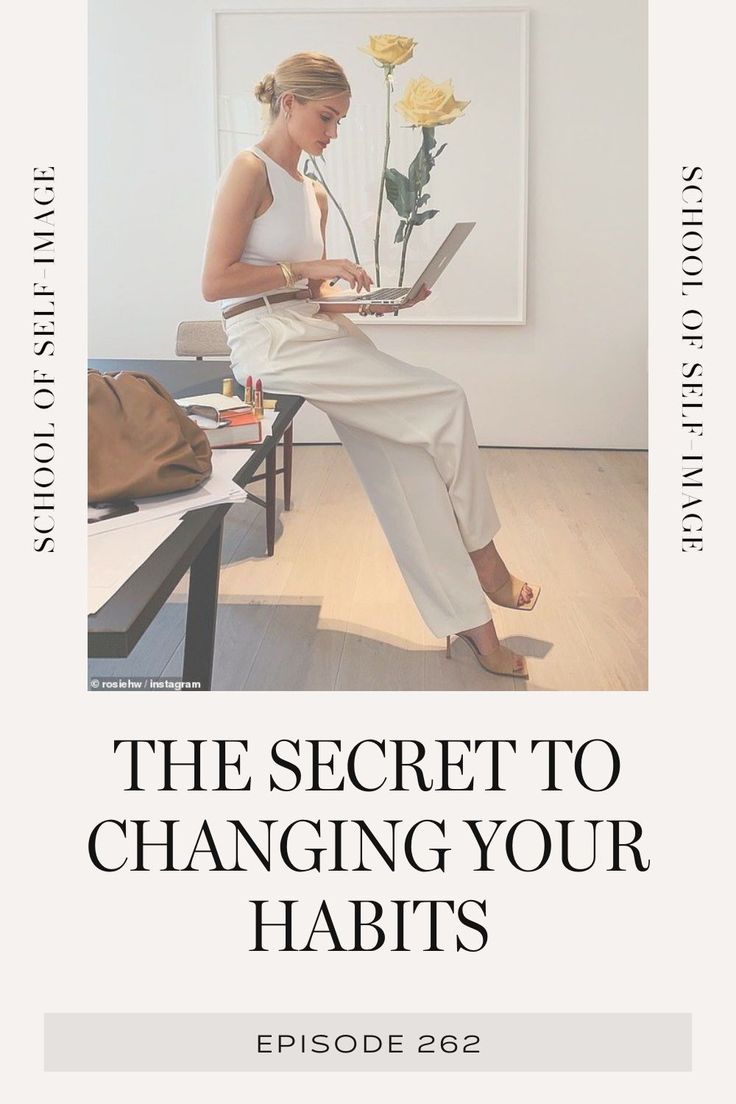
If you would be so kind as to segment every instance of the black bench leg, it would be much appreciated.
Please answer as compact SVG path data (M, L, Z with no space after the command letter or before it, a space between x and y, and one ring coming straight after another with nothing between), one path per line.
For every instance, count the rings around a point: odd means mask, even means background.
M265 499L266 503L266 528L267 556L272 556L274 552L275 536L276 494L276 448L274 447L268 453L266 459Z
M290 423L283 435L283 477L284 499L284 507L285 511L290 511L291 506L292 467L293 455L293 423Z
M183 669L183 681L198 682L202 690L211 690L222 534L223 528L222 522L213 533L192 563L190 573Z

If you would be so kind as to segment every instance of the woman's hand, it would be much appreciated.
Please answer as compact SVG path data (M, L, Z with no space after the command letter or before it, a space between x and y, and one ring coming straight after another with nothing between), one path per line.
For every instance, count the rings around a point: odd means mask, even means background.
M321 298L320 303L320 308L322 312L330 314L339 313L357 313L362 316L380 317L384 314L393 313L415 305L429 297L431 291L423 284L416 296L399 305L372 303L366 302L361 304L356 302L342 303L329 303L329 297Z
M381 317L380 316L387 313L391 313L411 307L423 301L431 295L431 291L423 283L418 292L413 298L398 305L380 304L364 304L358 308L358 313L364 316L368 315Z
M352 289L358 293L362 291L369 291L373 282L366 270L359 265L346 259L324 259L324 260L300 262L291 265L295 275L299 280L304 278L319 283L335 279L344 279L349 283Z

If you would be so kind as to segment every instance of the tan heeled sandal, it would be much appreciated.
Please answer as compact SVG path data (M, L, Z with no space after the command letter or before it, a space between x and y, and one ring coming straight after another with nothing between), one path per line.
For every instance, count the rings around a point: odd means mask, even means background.
M481 653L472 638L461 632L454 634L458 639L462 639L470 648L478 663L487 671L494 674L524 679L529 679L526 658L499 644L491 653ZM446 657L451 659L451 636L446 636Z
M529 611L534 608L541 591L541 586L522 581L510 574L502 586L492 591L484 591L494 604L505 608ZM521 598L522 590L527 585L532 591L532 597L528 602L522 603Z

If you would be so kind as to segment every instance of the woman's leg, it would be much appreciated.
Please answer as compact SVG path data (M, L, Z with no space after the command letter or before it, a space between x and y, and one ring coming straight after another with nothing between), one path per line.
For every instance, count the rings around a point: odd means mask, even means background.
M449 495L461 537L468 553L487 546L501 526L480 460L472 422L464 392L457 383L429 369L415 366L378 350L368 338L344 316L306 315L302 310L261 314L254 324L244 324L240 329L230 324L228 330L236 375L246 372L261 375L267 389L301 395L343 425L425 450L432 458Z
M435 635L442 636L486 624L489 620L489 610L475 571L460 534L447 489L432 458L424 448L388 439L333 419L333 424L364 486L414 600L426 624Z
M436 636L445 636L461 631L473 640L482 655L497 652L499 642L473 562L462 541L446 488L431 457L421 448L387 440L365 431L355 429L333 420L333 424L359 475L416 605L426 624Z
M267 390L304 396L330 417L360 476L419 609L431 630L439 636L470 629L483 652L498 644L471 555L488 547L500 525L483 470L465 395L456 383L430 370L415 366L383 353L345 317L314 316L299 310L262 314L256 321L227 327L236 377L249 373L261 375Z

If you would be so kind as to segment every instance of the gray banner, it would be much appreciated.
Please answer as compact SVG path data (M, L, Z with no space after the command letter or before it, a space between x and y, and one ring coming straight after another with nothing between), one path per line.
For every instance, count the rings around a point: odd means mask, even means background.
M518 1014L455 1014L433 1013L334 1014L57 1013L45 1015L44 1059L46 1071L171 1071L280 1071L510 1071L689 1071L691 1067L691 1015L678 1013Z

